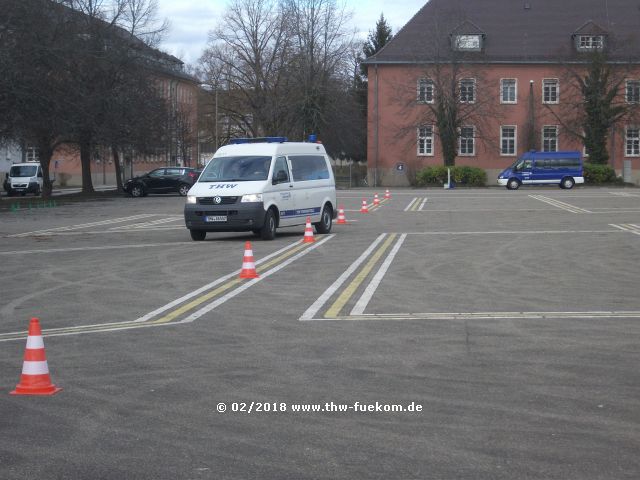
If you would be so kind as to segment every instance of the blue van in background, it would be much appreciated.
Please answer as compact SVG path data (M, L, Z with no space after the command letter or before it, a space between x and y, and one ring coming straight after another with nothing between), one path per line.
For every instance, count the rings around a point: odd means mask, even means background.
M584 184L582 155L579 151L568 151L546 152L530 151L525 153L512 165L501 172L497 180L498 185L504 186L511 190L516 190L522 185L533 185L556 184L565 189L571 189L576 184Z

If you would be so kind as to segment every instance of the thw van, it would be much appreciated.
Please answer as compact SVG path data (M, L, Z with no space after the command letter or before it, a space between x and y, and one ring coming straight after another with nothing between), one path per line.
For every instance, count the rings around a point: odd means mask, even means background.
M305 224L307 216L311 219L317 232L323 234L329 233L337 214L335 180L329 159L323 146L319 143L289 142L283 137L269 137L258 139L237 139L229 145L221 147L207 164L196 182L188 192L184 212L185 223L194 241L204 240L208 232L250 231L266 240L274 239L277 228Z
M524 154L512 165L501 172L497 180L498 184L512 190L518 189L522 185L533 185L556 184L565 189L571 189L576 184L584 184L582 156L579 151L542 152L530 151Z

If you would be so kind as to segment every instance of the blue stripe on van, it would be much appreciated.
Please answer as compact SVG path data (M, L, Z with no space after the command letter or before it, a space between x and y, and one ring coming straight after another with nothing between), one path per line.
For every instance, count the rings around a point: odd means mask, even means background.
M313 208L302 209L290 210L285 210L280 212L280 218L290 218L303 217L318 214L320 213L320 207Z

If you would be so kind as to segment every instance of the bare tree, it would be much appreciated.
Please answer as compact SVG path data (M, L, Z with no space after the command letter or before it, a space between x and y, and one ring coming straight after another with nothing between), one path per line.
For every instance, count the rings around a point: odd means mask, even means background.
M545 104L545 112L553 117L571 137L579 139L586 149L591 163L607 164L609 159L608 140L611 130L622 120L637 121L639 98L629 103L626 98L625 81L629 75L629 68L623 63L610 63L608 52L597 50L580 55L580 62L565 63L561 81L563 86L561 103L557 105Z
M347 26L351 17L343 7L339 7L335 0L287 0L285 5L287 16L290 20L289 26L295 49L290 74L295 80L296 89L291 99L295 102L296 115L301 128L301 135L322 131L334 119L337 112L332 101L336 87L341 88L349 85L351 74L350 59L352 55L354 34Z
M48 175L51 156L58 145L72 143L79 146L82 168L83 192L92 192L91 157L96 145L143 145L142 137L155 129L146 121L158 121L158 94L153 87L154 67L153 51L136 34L156 40L160 29L152 29L153 0L1 0L0 9L5 12L0 29L0 57L7 61L0 73L0 115L12 129L1 127L3 136L38 145L44 173L45 195L49 194L50 184Z
M48 0L1 0L2 21L0 25L0 56L3 66L0 70L0 138L21 143L27 142L37 147L43 169L43 193L45 197L50 196L51 184L49 176L49 164L55 148L70 137L74 125L68 114L67 104L74 101L74 90L70 87L72 78L65 61L66 53L70 46L70 34L73 30L73 23L64 10Z
M276 2L269 0L234 0L230 5L221 22L216 29L210 32L209 45L201 59L204 70L210 74L209 80L214 81L213 88L220 88L222 84L227 92L233 92L234 105L228 104L224 106L226 114L241 122L255 135L273 134L279 130L282 119L280 108L282 97L281 91L285 65L288 61L290 44L284 15Z
M211 32L208 47L201 59L201 69L213 95L217 95L219 119L224 118L226 131L246 132L253 136L278 134L298 139L310 133L318 133L325 139L331 138L331 143L325 142L327 149L339 153L355 149L344 138L344 133L354 131L354 126L360 125L354 118L358 110L355 96L352 90L354 65L352 61L354 48L353 33L347 27L349 15L332 0L287 0L281 4L268 0L235 0L216 29Z

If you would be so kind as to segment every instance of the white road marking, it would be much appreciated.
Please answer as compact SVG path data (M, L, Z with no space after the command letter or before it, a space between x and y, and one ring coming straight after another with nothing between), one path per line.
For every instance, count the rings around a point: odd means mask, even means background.
M375 275L365 289L363 293L358 301L351 311L351 315L358 315L363 313L382 280L407 235L401 235L391 251L386 258Z
M330 287L326 289L324 293L306 310L300 318L300 320L304 320L311 319L337 290L349 277L366 259L377 246L388 234L382 233L374 241L351 265Z
M640 195L636 194L633 194L625 192L608 192L612 195L623 197L640 197Z
M255 284L265 279L308 253L321 246L336 235L330 235L317 242L273 268L265 272L261 273L259 278L254 279L240 286L219 298L213 302L190 315L183 320L175 323L190 323L194 321L227 301L241 293Z
M608 224L611 226L620 229L620 230L636 234L636 235L640 235L640 228L638 225L632 224Z
M214 281L199 288L161 307L138 318L133 322L145 322L172 308L185 302L190 299L199 295L228 280L240 274L241 269L239 269L219 278ZM296 241L254 262L257 266L273 258L298 245L300 242Z
M541 195L529 195L529 197L548 204L561 209L568 211L572 213L592 213L591 211L577 207L567 203L548 197Z
M94 222L54 228L30 232L9 235L9 237L22 237L40 234L40 235L49 233L74 230L90 227L106 225L130 221L152 216L156 214L141 214L133 216L106 220L98 222Z
M405 207L404 211L409 211L415 203L419 200L418 197L414 197L409 204Z
M425 197L419 207L418 210L422 211L428 199L429 198Z
M444 236L451 235L510 235L535 234L581 234L604 233L620 233L616 230L538 230L540 231L533 230L525 231L510 230L506 231L442 231L420 232L402 232L408 235L433 235L437 236L440 235Z
M640 318L640 311L589 311L545 312L445 312L423 313L401 313L379 314L365 314L332 318L300 318L301 321L395 321L418 320L503 320L526 319L589 319L612 318Z
M222 277L217 280L163 306L133 321L111 322L100 324L82 325L47 329L43 331L45 337L75 335L89 333L109 332L139 328L167 326L190 323L206 313L242 292L259 281L268 277L330 240L336 235L328 235L282 263L265 272L261 272L261 277L243 284L204 308L197 311L183 320L163 323L146 323L151 319L168 310L239 274L240 269ZM21 332L0 333L0 342L23 340L27 335L25 331ZM300 244L299 240L255 262L257 266Z
M119 226L110 228L109 230L118 230L135 229L139 229L149 227L154 227L162 224L174 222L179 221L184 221L184 216L173 216L171 217L158 219L147 222Z
M201 242L186 241L184 242L174 242L162 243L140 244L114 245L107 245L95 247L75 247L51 249L25 250L15 251L8 251L0 252L0 255L18 255L42 253L56 253L67 252L90 251L108 250L140 248L163 247L175 246L196 245L206 245Z

